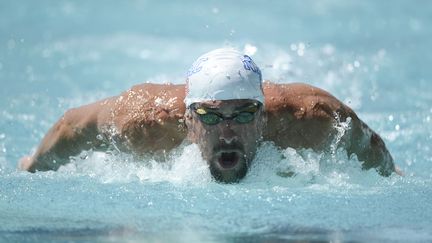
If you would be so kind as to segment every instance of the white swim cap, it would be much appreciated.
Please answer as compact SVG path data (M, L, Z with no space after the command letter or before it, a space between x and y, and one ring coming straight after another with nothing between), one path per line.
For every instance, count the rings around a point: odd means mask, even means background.
M251 99L256 100L264 104L264 96L262 86L262 78L261 71L249 56L245 55L234 49L230 48L223 48L214 50L203 55L197 59L187 73L185 103L187 107L196 102L216 100Z

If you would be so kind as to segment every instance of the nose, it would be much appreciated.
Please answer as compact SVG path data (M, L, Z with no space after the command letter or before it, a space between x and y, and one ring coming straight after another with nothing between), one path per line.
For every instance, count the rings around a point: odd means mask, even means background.
M226 144L230 144L237 141L238 139L238 137L229 124L224 124L221 130L220 137L219 135L219 140L226 143Z

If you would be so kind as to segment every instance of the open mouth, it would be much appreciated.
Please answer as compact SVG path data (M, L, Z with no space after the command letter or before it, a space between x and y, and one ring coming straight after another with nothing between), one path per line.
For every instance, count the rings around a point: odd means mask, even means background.
M219 162L220 166L224 169L230 169L236 166L239 161L239 154L236 152L222 152L219 157Z

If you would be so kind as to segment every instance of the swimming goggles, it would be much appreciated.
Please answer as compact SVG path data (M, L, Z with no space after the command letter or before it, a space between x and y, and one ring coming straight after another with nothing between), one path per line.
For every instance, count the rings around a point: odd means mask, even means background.
M198 116L201 122L208 125L215 125L225 120L233 120L240 124L244 124L252 122L254 120L256 112L259 110L260 104L254 102L254 104L246 107L239 111L234 112L231 116L225 116L218 112L212 111L203 107L198 107L193 104L192 103L191 107Z

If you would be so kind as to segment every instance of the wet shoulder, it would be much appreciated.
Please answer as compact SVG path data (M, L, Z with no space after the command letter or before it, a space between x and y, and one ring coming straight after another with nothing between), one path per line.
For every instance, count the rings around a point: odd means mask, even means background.
M266 111L271 114L276 114L282 112L286 113L287 112L298 119L305 118L313 118L333 116L334 113L346 109L343 103L326 91L311 85L301 83L279 84L265 82L264 87L266 106Z
M125 119L129 121L132 120L140 120L145 123L158 122L162 122L170 118L179 118L183 116L185 108L183 103L184 95L184 85L162 84L153 84L147 83L133 86L132 88L115 97L111 100L113 109L112 112L115 117Z

